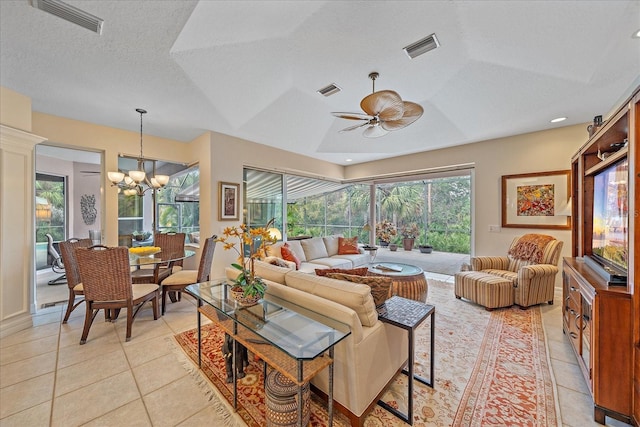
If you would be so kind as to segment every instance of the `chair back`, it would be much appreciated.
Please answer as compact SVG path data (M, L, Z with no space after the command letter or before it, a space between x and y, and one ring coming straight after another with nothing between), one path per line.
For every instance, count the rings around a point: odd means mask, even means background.
M173 253L179 253L184 251L186 233L156 233L154 236L154 245L161 248L161 255L164 260L164 253L168 256ZM179 262L175 262L174 265L182 265L181 261Z
M87 248L76 248L76 255L81 278L83 283L85 299L92 301L119 301L132 299L132 284L129 263L129 255L127 247L108 247L100 245Z
M60 255L56 249L55 250L54 242L53 238L51 234L48 233L45 235L47 239L47 248L49 255L51 255L53 259L53 265L54 265L59 268L63 269L64 268L63 261Z
M186 234L184 233L156 233L153 238L154 245L162 249L162 252L172 253L184 251L184 245Z
M530 245L529 248L533 247L536 240L538 238L547 240L546 244L540 250L540 255L538 262L526 259L520 259L516 257L510 256L509 269L511 271L517 272L522 266L537 264L544 264L557 265L559 260L563 244L564 243L550 236L539 234L528 234L530 235L519 236L513 239L508 252L510 253L517 249L518 245L526 242ZM524 239L529 239L528 241Z
M82 247L86 248L92 246L92 239L82 239L72 238L65 241L59 243L59 244L62 261L64 265L68 288L73 289L76 285L82 281L78 267L78 264L75 252L76 248Z
M200 260L197 276L196 282L199 283L204 282L209 280L212 263L216 242L217 236L213 235L212 237L206 239L204 245Z

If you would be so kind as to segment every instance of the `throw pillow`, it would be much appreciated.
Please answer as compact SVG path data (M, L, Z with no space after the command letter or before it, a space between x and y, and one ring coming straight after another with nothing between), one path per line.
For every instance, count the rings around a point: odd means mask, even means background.
M358 241L358 236L349 238L339 237L338 242L338 255L359 254Z
M301 262L299 258L293 253L289 247L288 243L285 243L281 248L281 252L282 258L288 261L295 262L297 271L300 268Z
M263 260L268 263L279 267L281 267L288 268L289 266L282 258L274 257L267 257Z
M382 304L391 297L392 283L392 278L384 276L359 276L340 273L329 273L327 277L340 280L344 280L355 283L364 284L370 286L373 299L376 307Z
M341 269L337 268L333 269L315 269L316 275L321 276L326 276L331 273L342 273L352 275L362 276L366 276L368 272L368 267L360 267L362 268L346 269Z

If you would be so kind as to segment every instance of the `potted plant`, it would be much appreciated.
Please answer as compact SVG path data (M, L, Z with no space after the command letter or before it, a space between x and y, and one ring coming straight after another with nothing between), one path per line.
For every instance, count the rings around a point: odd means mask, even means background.
M419 231L418 227L416 223L409 223L411 224L406 224L402 226L401 230L401 234L403 238L403 249L406 251L411 251L413 248L415 242L415 238L419 235Z
M419 243L418 248L422 254L423 253L427 254L432 253L433 249L434 248L430 245L426 244L420 244Z
M389 243L397 234L397 229L395 225L391 221L387 220L384 220L376 224L376 236L379 240L381 246L385 247L389 245Z
M264 252L265 246L274 243L275 241L268 229L270 225L253 229L249 229L244 223L243 225L224 228L223 236L218 238L217 241L223 243L225 250L235 250L238 254L238 262L230 264L235 268L240 270L240 274L233 280L234 285L231 289L231 295L235 299L242 305L252 305L258 302L259 299L263 297L266 290L266 285L261 277L256 276L254 272L254 262L256 258L260 258ZM237 238L238 242L229 241L233 238ZM253 244L260 239L260 245Z

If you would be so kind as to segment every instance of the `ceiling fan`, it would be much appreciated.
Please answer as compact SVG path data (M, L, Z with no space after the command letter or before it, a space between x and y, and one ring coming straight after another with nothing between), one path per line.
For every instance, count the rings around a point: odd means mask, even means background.
M419 104L407 101L403 101L399 95L394 91L386 90L375 92L375 81L380 75L376 72L372 72L368 75L373 84L373 93L362 99L360 103L360 108L366 113L331 112L336 117L351 120L360 120L364 122L341 130L340 133L354 130L362 127L366 127L363 132L363 136L370 138L379 137L385 135L390 131L402 129L420 118L423 113L423 109Z

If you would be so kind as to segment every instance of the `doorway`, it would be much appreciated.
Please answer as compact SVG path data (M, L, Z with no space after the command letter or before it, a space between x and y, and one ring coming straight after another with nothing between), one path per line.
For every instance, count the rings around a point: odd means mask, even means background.
M59 268L55 268L55 254L59 254L58 242L73 238L87 238L91 237L99 244L102 233L102 183L103 153L43 144L35 146L35 222L36 230L35 253L35 267L36 287L33 293L36 310L66 304L68 297L68 287ZM53 242L53 250L48 249L47 234L51 235Z

